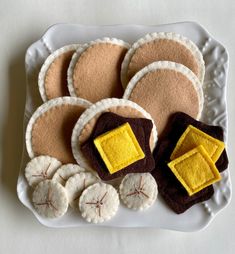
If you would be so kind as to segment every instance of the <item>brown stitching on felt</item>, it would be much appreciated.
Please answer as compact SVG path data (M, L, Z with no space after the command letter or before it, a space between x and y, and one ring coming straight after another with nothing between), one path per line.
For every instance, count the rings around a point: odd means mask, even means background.
M59 176L65 183L66 181L66 179L59 174Z
M95 205L96 210L98 207L98 213L100 218L101 216L101 208L104 203L103 201L108 192L106 191L100 200L98 200L95 202L86 202L85 204L91 205Z
M42 174L35 174L31 176L33 177L42 177L44 179L48 179L49 178L48 175L48 171L50 167L51 163L49 163L49 164L45 171L43 169L41 173Z
M52 193L51 192L51 188L49 187L46 200L44 201L46 202L38 203L34 203L34 204L39 206L44 205L46 205L47 208L51 208L51 206L54 210L58 211L58 210L52 202L52 196L51 198Z
M148 195L143 191L145 191L143 187L144 187L144 184L142 184L142 176L140 176L139 186L137 188L135 185L135 189L134 192L132 192L126 195L126 197L136 195L139 197L139 194L141 194L145 196L146 198L150 198L149 195Z
M211 171L209 171L213 174L214 178L211 178L205 182L195 188L191 188L188 182L186 181L184 181L186 180L182 178L183 180L192 191L196 190L204 185L209 184L207 183L211 183L209 182L217 177L216 176L213 170L210 165L209 165L207 160L199 153L197 152L199 151L195 151L194 153L186 157L186 158L174 165L174 168L178 175L181 177L181 175L175 166L179 165L180 164L194 155L198 153L204 161L207 164Z

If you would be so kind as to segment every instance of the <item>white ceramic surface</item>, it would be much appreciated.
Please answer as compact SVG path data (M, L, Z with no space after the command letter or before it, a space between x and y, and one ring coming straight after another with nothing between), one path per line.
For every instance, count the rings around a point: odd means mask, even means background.
M198 46L202 53L206 64L206 69L204 85L204 107L201 120L209 124L222 126L227 136L226 84L228 67L228 55L226 49L209 35L207 31L198 24L190 22L155 26L122 25L118 26L85 26L74 24L61 24L50 27L40 40L31 45L27 51L26 55L27 93L24 123L26 127L31 115L42 102L39 94L37 82L37 77L41 66L48 55L57 49L67 44L78 43L84 43L98 38L107 37L114 37L122 39L127 42L132 43L147 33L164 31L165 32L174 32L179 33L189 38ZM196 205L181 215L174 214L165 204L163 200L159 197L155 205L150 209L143 213L134 212L122 206L120 208L117 215L110 221L98 226L129 227L150 227L170 229L181 231L194 231L199 230L207 226L217 214L220 211L228 204L231 198L231 186L229 172L227 169L222 175L222 180L218 183L214 185L215 193L213 197L205 203ZM35 211L30 201L31 191L23 175L25 166L29 158L24 148L23 150L22 163L17 185L17 191L20 201L33 212L36 217L43 225L51 227L82 227L90 225L86 222L76 213L71 210L68 211L66 215L59 219L45 219L39 216Z

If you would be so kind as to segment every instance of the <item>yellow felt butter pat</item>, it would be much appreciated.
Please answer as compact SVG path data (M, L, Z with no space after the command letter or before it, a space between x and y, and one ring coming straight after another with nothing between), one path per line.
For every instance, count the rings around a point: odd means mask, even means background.
M221 141L211 136L196 128L191 125L190 124L178 141L174 150L172 154L171 155L170 159L173 160L186 153L187 152L200 145L202 145L207 152L211 158L213 162L216 162L219 158L225 147L224 142Z
M171 170L187 191L190 196L194 194L208 186L220 180L221 178L220 174L214 163L211 159L206 150L202 146L198 146L183 155L172 161L168 165Z
M128 122L118 127L95 138L94 143L100 155L108 169L111 174L116 172L120 170L145 157L145 155L140 146Z

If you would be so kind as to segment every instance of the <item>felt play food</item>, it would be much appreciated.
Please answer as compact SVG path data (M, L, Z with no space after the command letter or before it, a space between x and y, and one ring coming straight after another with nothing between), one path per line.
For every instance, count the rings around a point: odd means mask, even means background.
M73 44L71 45L67 45L55 51L49 55L42 66L38 77L38 81L39 91L43 101L45 102L48 100L55 98L70 95L67 86L67 70L69 66L72 56L76 50L80 47L80 44Z
M121 63L130 45L124 41L113 38L105 38L104 39L100 39L88 43L79 48L73 56L68 71L68 86L71 96L76 96L87 100L94 103L102 99L112 97L121 98L123 94L123 89L121 84L120 75Z
M180 111L184 112L197 119L200 118L203 107L203 90L199 80L191 70L181 64L164 61L159 62L154 62L138 72L130 81L126 89L123 97L138 104L146 110L153 118L157 128L160 137L166 126L169 116L173 113Z
M202 82L203 82L205 70L205 66L202 54L196 45L192 41L185 37L179 34L167 32L160 32L156 33L148 34L141 38L132 45L125 56L122 66L121 75L123 87L126 88L127 84L136 73L148 65L156 61L170 61L182 64L190 69L198 78Z

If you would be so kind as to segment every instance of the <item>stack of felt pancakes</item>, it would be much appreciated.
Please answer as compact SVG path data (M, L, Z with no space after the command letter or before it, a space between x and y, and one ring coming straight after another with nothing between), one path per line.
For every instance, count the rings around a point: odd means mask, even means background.
M117 213L120 201L125 206L134 210L145 210L156 204L157 193L162 196L166 206L174 212L182 213L195 204L211 198L213 194L213 184L221 179L220 172L227 169L228 161L223 141L224 130L220 127L207 125L199 121L203 110L203 82L205 71L205 66L201 52L193 42L178 33L158 33L148 34L131 45L119 39L111 38L98 39L84 44L65 45L48 56L41 68L38 79L39 92L44 103L35 111L27 125L26 134L26 146L30 160L25 169L25 176L33 191L32 202L36 210L40 215L50 218L60 217L65 214L69 205L85 219L89 222L97 223L109 220Z

